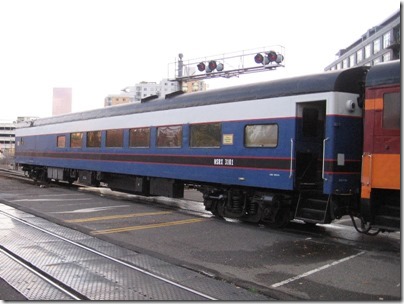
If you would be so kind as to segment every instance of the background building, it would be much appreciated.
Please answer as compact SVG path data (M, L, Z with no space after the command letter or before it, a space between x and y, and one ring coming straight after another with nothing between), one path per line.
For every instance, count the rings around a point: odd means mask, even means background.
M207 87L206 83L204 81L198 80L190 80L182 83L182 90L186 93L196 92L201 91L206 91Z
M7 166L7 167L13 164L14 163L15 143L15 125L14 123L6 122L0 122L0 166Z
M146 82L144 81L132 86L127 87L123 89L121 94L113 95L109 95L105 98L104 103L104 107L109 106L132 102L136 103L140 103L142 99L152 96L164 97L166 95L179 90L179 85L177 81L172 81L164 79L158 83L154 82Z
M134 86L134 102L139 102L143 99L150 96L155 95L162 98L166 95L179 90L179 86L177 81L172 81L164 79L158 83L154 82L140 82Z
M1 153L12 153L13 155L15 144L15 125L14 123L6 122L0 122L0 149Z
M3 164L9 165L14 163L15 143L15 134L16 124L20 122L34 120L39 117L18 117L16 121L12 122L0 121L0 165L5 165Z
M356 66L372 66L378 63L383 62L400 59L400 49L401 45L400 30L401 21L400 14L400 10L380 24L370 29L351 45L344 49L342 49L337 53L338 59L333 62L325 68L325 71L332 70L336 70L348 68Z
M115 94L117 95L112 94L107 96L104 100L104 107L122 104L134 102L134 98L133 94L127 93L124 93L120 94Z
M123 89L121 94L109 95L105 98L104 103L104 107L121 104L134 102L135 103L140 103L142 99L152 96L164 97L166 95L180 90L178 81L172 81L164 79L158 83L154 82L146 82L144 81L132 86L127 87ZM188 93L200 91L206 91L207 87L206 82L199 80L192 80L194 81L183 82L182 87L183 92Z
M52 112L52 116L64 114L71 113L72 109L72 89L70 88L53 88L53 95Z

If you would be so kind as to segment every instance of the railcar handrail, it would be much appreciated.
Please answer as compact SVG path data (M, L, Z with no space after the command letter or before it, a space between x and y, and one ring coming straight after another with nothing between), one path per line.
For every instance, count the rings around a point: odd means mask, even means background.
M329 139L329 137L328 137L323 140L323 151L322 168L322 179L325 181L327 181L327 178L325 178L325 155L326 141L330 140Z
M292 178L293 174L293 151L294 145L293 138L291 138L290 141L291 141L291 145L290 160L290 173L289 178Z
M372 173L372 163L373 159L372 158L372 154L370 153L365 152L362 156L362 167L361 171L362 173L362 177L361 182L365 184L367 185L365 186L369 186L371 185ZM369 157L369 169L368 180L366 181L363 179L364 175L363 175L365 163L365 157Z

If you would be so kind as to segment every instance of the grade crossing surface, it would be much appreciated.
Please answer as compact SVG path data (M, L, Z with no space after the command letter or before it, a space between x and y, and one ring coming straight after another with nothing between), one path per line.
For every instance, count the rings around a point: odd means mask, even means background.
M197 272L173 265L152 257L119 247L71 229L63 227L0 203L0 220L3 224L0 229L1 255L0 276L30 300L66 300L70 299L99 300L255 300L269 300L265 296L242 289L222 281L207 277ZM32 266L36 273L21 264L23 263ZM17 257L22 263L17 262L13 257ZM17 274L9 269L19 270Z

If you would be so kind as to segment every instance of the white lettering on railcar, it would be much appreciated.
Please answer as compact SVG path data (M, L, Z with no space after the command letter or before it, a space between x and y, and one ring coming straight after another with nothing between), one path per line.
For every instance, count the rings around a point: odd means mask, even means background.
M234 164L234 160L232 159L225 159L225 166L233 166Z
M223 165L223 159L214 159L214 165Z
M216 158L213 160L213 164L216 166L234 166L234 159L228 159Z

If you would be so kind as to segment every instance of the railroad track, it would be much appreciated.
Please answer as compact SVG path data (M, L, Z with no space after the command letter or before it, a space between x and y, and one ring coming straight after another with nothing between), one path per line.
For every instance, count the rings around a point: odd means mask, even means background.
M71 185L67 183L63 182L57 182L51 181L48 183L34 180L25 175L23 172L19 171L1 168L0 169L0 175L7 178L11 178L15 179L34 184L47 185L54 185L70 187L81 187L84 185L74 185L76 184Z
M28 181L32 181L32 180L25 176L23 172L19 171L2 168L0 166L0 174L3 176L13 178L20 179Z
M0 210L0 217L10 220L20 233L20 237L16 238L15 231L10 230L10 235L0 240L2 244L0 251L4 261L4 257L19 265L36 277L35 281L46 282L48 288L52 290L46 293L54 294L56 298L45 297L41 298L30 298L36 300L64 300L68 299L81 300L216 300L217 298L188 286L175 280L136 265L88 246L17 217L3 210ZM98 289L114 290L115 293L99 291L95 293L92 284L96 284ZM0 275L8 281L4 269L8 267L3 265ZM49 257L41 256L41 252L48 252ZM88 265L88 261L98 264L98 268L93 265ZM30 291L22 290L29 299ZM66 252L74 252L74 256L66 256ZM93 281L88 280L89 276L97 280ZM66 277L65 273L70 273L71 277ZM35 241L30 245L28 240ZM86 257L80 261L78 257Z
M95 195L107 197L120 200L124 199L125 200L134 201L149 204L153 204L161 206L165 208L177 210L181 210L185 212L189 212L203 216L213 217L210 211L201 210L200 208L195 208L192 206L196 203L203 203L201 202L196 202L191 199L183 198L185 199L176 199L158 196L150 196L150 197L114 191L111 190L107 187L93 187L76 183L70 184L66 182L60 182L50 181L49 183L45 183L33 180L22 173L17 171L0 168L0 176L19 180L28 183L40 185L44 187L59 187L66 188L77 191L84 191Z
M38 300L89 300L88 298L82 295L78 294L72 290L62 282L47 274L42 271L27 261L16 255L2 246L0 246L0 260L2 265L8 265L13 271L17 270L19 273L23 274L25 281L36 281L38 287L43 290L45 289L48 290L44 293L52 295L49 297L41 298ZM27 297L36 300L36 296L26 294Z
M7 205L2 204L0 198L0 221L2 228L0 232L0 276L8 282L16 277L12 273L4 274L4 269L11 268L23 271L24 277L29 275L32 279L24 280L42 284L37 289L50 291L35 293L31 283L24 287L17 288L10 284L27 298L31 300L188 300L204 301L209 300L268 300L266 296L251 292L198 271L170 264L158 259L148 256L108 243L97 238L56 224L16 209L8 205L7 200L2 201ZM33 184L36 183L22 174L8 170L0 169L0 175L7 178L16 179ZM81 185L70 185L62 183L50 183L56 187L81 188ZM8 222L13 222L7 236L7 229L3 225ZM139 199L128 197L129 201ZM101 191L98 195L107 195ZM6 279L7 274L12 278ZM126 253L123 257L121 252Z

